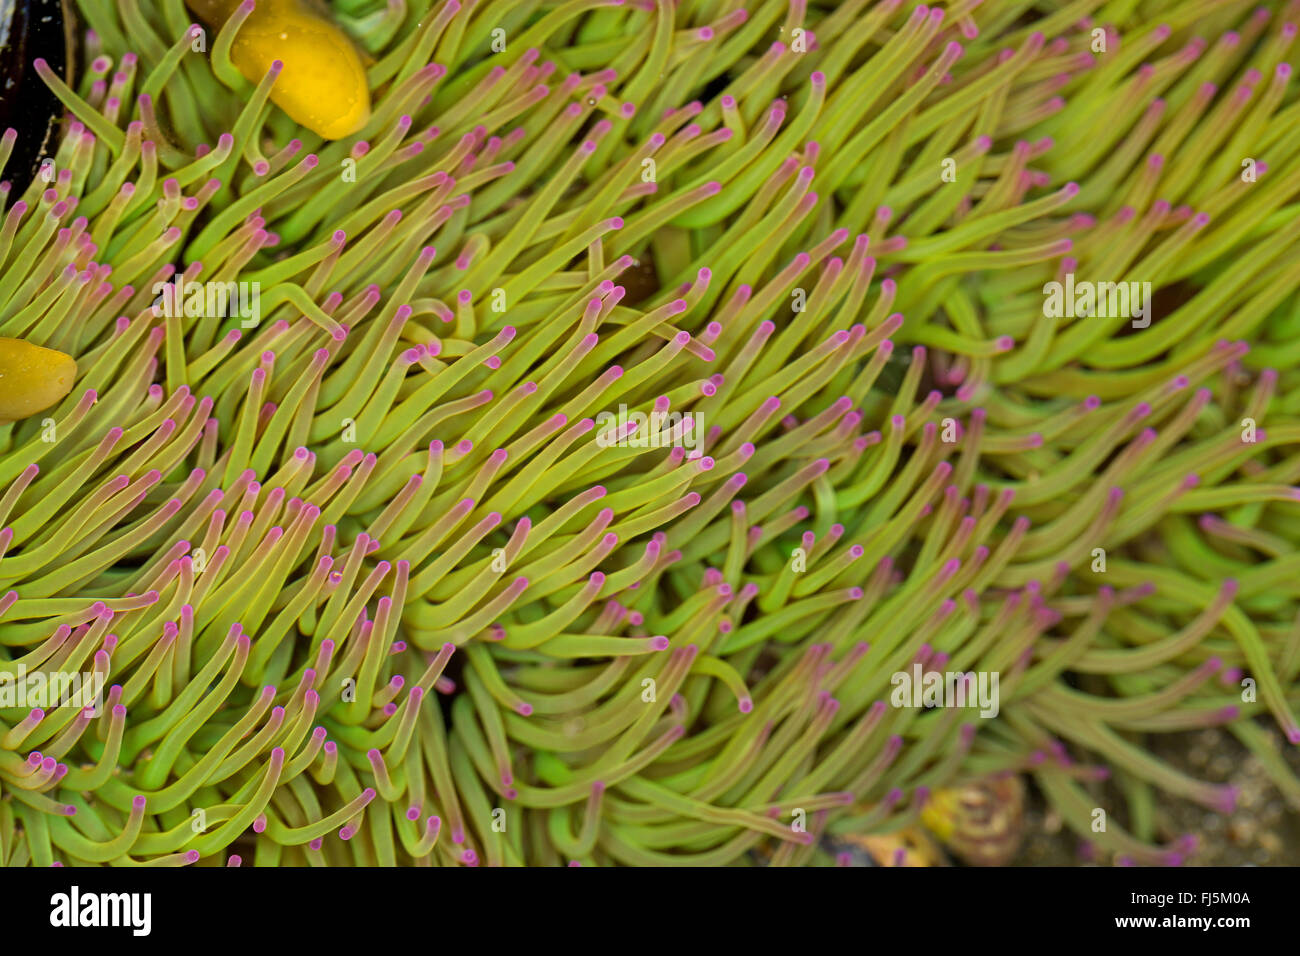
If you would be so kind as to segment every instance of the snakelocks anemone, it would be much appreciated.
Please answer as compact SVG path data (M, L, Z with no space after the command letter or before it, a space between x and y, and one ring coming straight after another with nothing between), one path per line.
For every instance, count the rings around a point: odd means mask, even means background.
M1197 836L1173 830L1158 805L1182 800L1230 813L1238 795L1155 756L1158 734L1224 726L1262 761L1282 795L1300 802L1300 783L1273 741L1300 743L1300 255L1300 102L1291 76L1300 3L1229 0L952 0L751 0L256 0L75 0L71 67L31 64L64 111L38 175L9 164L0 243L0 863L8 865L846 865L865 839L883 864L923 861L909 834L930 833L968 862L1007 862L1016 852L1015 806L1028 779L1100 862L1174 864L1194 857ZM0 137L1 166L19 134Z

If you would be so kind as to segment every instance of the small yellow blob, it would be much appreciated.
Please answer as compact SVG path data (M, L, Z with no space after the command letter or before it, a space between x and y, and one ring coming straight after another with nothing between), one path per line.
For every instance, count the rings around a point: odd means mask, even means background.
M964 863L974 866L1005 866L1015 857L1025 833L1024 815L1025 787L1018 776L976 779L956 788L941 788L933 792L921 813L921 822L933 833Z
M298 123L330 141L358 132L370 120L370 97L364 65L350 38L336 25L310 8L303 0L258 0L257 6L240 27L231 46L231 60L245 78L254 83L260 82L277 59L283 67L271 90L270 99ZM189 0L191 8L215 30L240 7L238 0Z
M32 416L52 406L69 394L75 381L77 368L75 360L70 356L59 351L45 348L17 339L0 337L0 425Z

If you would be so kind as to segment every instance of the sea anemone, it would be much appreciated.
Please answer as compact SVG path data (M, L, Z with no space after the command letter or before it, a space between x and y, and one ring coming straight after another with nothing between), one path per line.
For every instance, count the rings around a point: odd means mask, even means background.
M1283 794L1300 800L1300 784L1270 743L1269 721L1298 744L1300 472L1297 368L1300 116L1287 62L1300 5L1175 2L1064 5L874 2L335 0L327 18L294 2L192 3L79 0L81 70L32 66L65 108L52 160L20 195L0 183L0 352L45 349L34 385L1 395L0 500L0 856L5 865L688 865L849 863L845 839L931 832L971 862L1006 862L1016 840L990 847L964 796L1029 778L1093 854L1118 862L1178 864L1197 847L1154 813L1154 790L1229 813L1234 789L1194 779L1148 750L1151 735L1224 725L1261 759ZM1044 305L1048 287L1147 282L1146 313ZM59 674L103 690L84 706L30 706ZM366 78L358 89L349 57L322 57L312 30L345 44Z

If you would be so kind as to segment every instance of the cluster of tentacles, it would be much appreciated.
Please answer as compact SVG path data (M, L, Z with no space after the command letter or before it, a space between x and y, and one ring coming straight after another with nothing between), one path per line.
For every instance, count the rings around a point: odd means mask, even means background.
M276 69L252 87L229 62L236 16L199 51L183 0L79 0L85 69L68 83L42 70L68 111L49 180L9 197L0 233L0 332L76 356L77 387L55 410L0 428L0 656L8 673L94 672L106 687L96 708L0 706L0 864L336 865L836 863L835 836L897 833L923 818L956 840L964 786L1024 772L1105 860L1171 864L1195 849L1155 813L1152 789L1228 812L1233 791L1193 779L1145 750L1147 735L1226 724L1296 799L1300 785L1269 740L1269 722L1298 743L1300 438L1300 102L1288 80L1300 5L1190 0L955 3L611 0L335 0L333 13L365 53L375 109L360 134L325 143L270 103ZM1043 284L1068 275L1152 283L1153 319L1045 316ZM921 670L1000 675L1000 712L891 705L893 675ZM157 286L183 281L258 284L260 324L199 308L159 316ZM596 425L620 407L690 415L670 426Z

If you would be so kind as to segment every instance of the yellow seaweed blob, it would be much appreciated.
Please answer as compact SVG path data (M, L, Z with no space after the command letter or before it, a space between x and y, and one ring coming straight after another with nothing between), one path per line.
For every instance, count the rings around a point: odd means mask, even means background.
M77 368L75 360L63 352L34 345L23 340L0 337L0 425L31 416L56 404L70 392L75 381Z
M245 78L257 84L278 59L283 67L271 91L270 99L297 123L332 141L358 132L370 119L370 98L364 65L351 39L336 25L310 8L303 0L260 0L237 32L231 45L231 60ZM239 0L189 0L190 7L214 29L218 29L240 6Z

